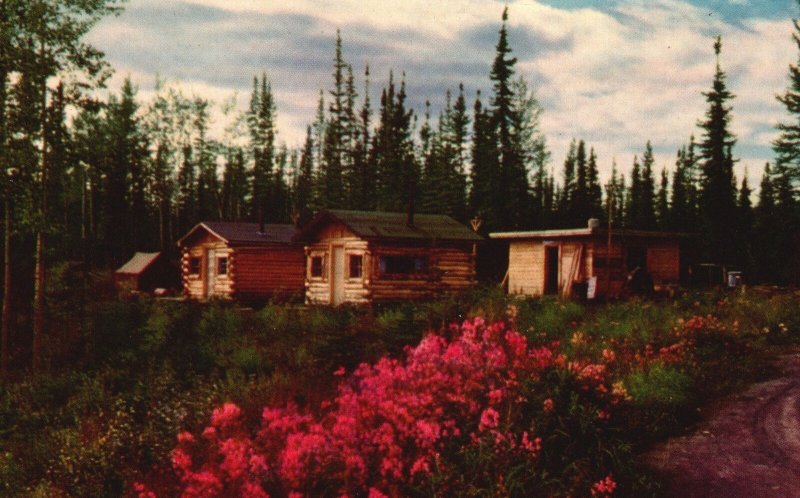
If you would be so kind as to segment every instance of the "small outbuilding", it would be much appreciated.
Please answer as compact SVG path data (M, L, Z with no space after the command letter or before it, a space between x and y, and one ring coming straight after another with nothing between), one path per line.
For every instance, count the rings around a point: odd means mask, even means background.
M528 296L555 295L566 297L578 296L591 298L604 297L616 298L634 293L670 288L679 284L681 273L681 234L652 231L611 229L590 226L590 228L490 233L490 238L507 241L509 245L509 264L505 282L509 293Z
M295 226L290 224L269 224L212 221L199 223L177 242L182 252L181 264L184 295L190 298L202 300L213 298L234 299L246 302L261 302L274 298L288 298L302 295L304 288L305 257L302 245L292 241L297 231Z
M328 210L317 214L294 239L305 244L306 261L305 276L306 303L338 305L344 303L374 303L429 299L444 294L465 290L475 285L475 246L483 239L477 233L448 216L440 215L338 210Z
M138 292L151 293L157 289L176 289L180 284L179 272L176 266L172 264L164 254L160 252L147 253L143 252L136 252L131 259L114 272L114 282L119 292L126 293Z

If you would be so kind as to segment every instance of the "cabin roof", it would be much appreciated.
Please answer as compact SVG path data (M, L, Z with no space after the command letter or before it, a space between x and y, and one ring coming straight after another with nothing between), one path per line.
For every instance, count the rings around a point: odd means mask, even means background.
M140 252L136 252L133 257L118 269L116 270L115 274L120 274L137 275L143 272L160 256L161 252L148 253Z
M205 231L231 245L257 245L290 244L298 229L292 224L263 224L263 232L259 223L226 222L222 221L205 221L199 223L177 242L179 246L185 246L195 234L201 231Z
M566 238L608 236L608 228L596 228L556 229L550 230L528 231L502 232L494 232L489 234L489 237L493 239L509 240L516 239L543 239ZM684 238L686 234L671 232L625 229L612 229L612 237L641 238L671 239Z
M408 213L343 210L326 210L317 214L311 222L296 235L295 240L307 240L323 226L332 221L337 221L343 224L356 235L364 239L390 239L416 241L428 240L461 241L476 242L484 239L469 228L446 215L415 214L413 218L413 225L408 225Z

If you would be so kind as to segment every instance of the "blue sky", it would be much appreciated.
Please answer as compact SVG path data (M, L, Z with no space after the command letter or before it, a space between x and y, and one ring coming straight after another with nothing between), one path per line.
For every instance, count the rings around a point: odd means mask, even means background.
M734 92L732 129L737 136L738 173L747 167L752 181L757 182L765 162L772 159L770 143L775 137L774 124L787 116L774 96L786 90L788 65L797 61L797 50L791 39L791 19L800 13L794 0L520 0L509 2L509 38L518 62L516 71L528 81L544 107L542 125L558 172L571 138L583 139L596 149L602 171L608 173L614 160L626 172L649 139L654 145L659 167L672 168L676 151L692 134L699 135L696 124L706 110L702 92L709 89L714 69L713 36L723 36L722 68L727 72L729 88ZM330 90L336 30L341 29L345 60L352 65L361 90L364 65L370 64L373 107L390 72L405 76L411 105L420 115L429 100L434 117L443 104L445 92L463 82L470 105L479 89L486 97L492 90L488 76L504 2L481 0L406 0L400 3L377 0L129 0L122 15L102 20L89 37L117 71L109 86L118 91L122 78L129 75L138 86L142 102L151 97L156 73L184 91L221 102L237 92L240 109L246 106L254 74L267 73L277 99L280 139L290 146L299 146L306 127L313 119L320 89ZM224 118L217 113L216 129L224 128Z

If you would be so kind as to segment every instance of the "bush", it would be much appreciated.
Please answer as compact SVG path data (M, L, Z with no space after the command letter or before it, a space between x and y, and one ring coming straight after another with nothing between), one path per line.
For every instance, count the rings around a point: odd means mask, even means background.
M499 323L487 326L479 319L465 323L452 341L430 334L416 347L408 350L404 360L381 359L374 365L362 364L340 384L336 398L323 404L319 415L291 404L284 408L264 408L259 431L250 431L238 406L228 403L214 411L210 425L199 434L181 433L172 459L181 481L184 496L260 496L299 493L309 496L331 496L368 490L371 496L421 496L454 494L530 496L532 489L547 495L555 493L588 494L599 481L611 488L616 486L606 469L619 452L603 430L624 393L610 385L605 364L568 363L552 349L529 347L524 337ZM539 456L547 451L548 461L539 465ZM568 449L569 465L561 462ZM558 481L549 477L557 472L562 476Z

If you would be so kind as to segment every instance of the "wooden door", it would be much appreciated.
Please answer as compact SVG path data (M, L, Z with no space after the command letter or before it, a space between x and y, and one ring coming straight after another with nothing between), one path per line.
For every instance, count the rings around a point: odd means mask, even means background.
M331 282L331 304L338 305L344 302L345 298L345 291L344 287L345 283L345 256L344 247L338 246L334 246L332 249Z
M216 260L214 249L208 249L206 255L206 261L205 298L211 298L214 294L214 287L216 276L216 270L215 266Z
M545 270L544 275L545 279L544 294L557 294L559 291L559 278L560 274L559 255L559 246L545 246Z

